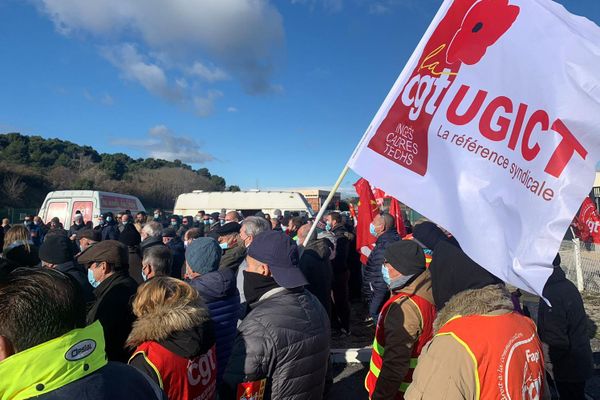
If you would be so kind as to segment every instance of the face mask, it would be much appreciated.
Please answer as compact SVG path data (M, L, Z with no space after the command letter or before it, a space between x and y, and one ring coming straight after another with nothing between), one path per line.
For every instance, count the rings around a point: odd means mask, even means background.
M88 268L88 280L91 286L95 288L96 288L99 286L100 282L96 281L96 280L91 269L92 268Z
M186 239L184 242L184 248L187 248L189 244L189 243Z
M228 243L226 242L222 243L220 243L219 246L224 250L228 249Z
M391 279L390 277L388 268L384 265L381 266L381 270L383 277L383 279L388 286L392 285L391 284Z
M177 222L175 221L171 221L171 226L177 226Z
M122 221L123 226L124 225L127 225L129 221Z
M214 219L209 219L208 222L209 220L209 224L212 224L210 225L214 224L215 220L214 222Z
M199 222L201 219L202 218L198 216L194 218L195 220L195 221Z
M106 221L109 222L113 221L112 220L112 217L108 216L110 217L106 217Z
M259 300L262 296L270 290L279 286L272 277L268 277L257 273L253 273L248 271L243 271L243 281L244 295L249 306Z
M154 215L154 219L159 219L160 215L155 213Z
M407 283L414 275L409 275L407 276L403 276L392 281L389 285L390 289L392 290L404 287Z
M375 227L373 223L371 223L370 226L370 232L372 236L377 237L377 233L375 229Z
M330 231L332 228L331 224L328 222L326 224L325 230L326 228L326 231Z
M41 225L41 221L36 221L35 224L36 225L38 226Z
M224 220L220 220L220 224L221 226L225 225L226 221Z
M209 225L211 224L210 220L203 220L203 224L205 225Z
M143 281L147 281L147 279L148 279L146 274L142 271L141 274L142 275Z

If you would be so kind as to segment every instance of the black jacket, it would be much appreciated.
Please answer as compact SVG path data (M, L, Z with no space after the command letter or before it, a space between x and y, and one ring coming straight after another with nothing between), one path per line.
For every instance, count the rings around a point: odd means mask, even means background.
M86 225L84 224L78 225L74 223L73 223L70 228L69 231L69 237L73 236L71 235L76 235L79 231L86 228Z
M401 239L394 228L383 233L377 238L374 249L369 256L365 267L364 274L365 282L369 282L373 287L377 288L386 289L387 287L381 272L381 267L385 260L384 254L387 246L392 243Z
M309 242L305 248L301 248L301 253L299 263L299 267L310 284L305 287L314 295L315 295L326 311L328 315L331 315L331 296L332 274L332 267L329 258L331 254L331 250L328 243L332 243L327 239L317 239Z
M67 400L71 399L84 400L109 399L114 400L167 400L166 396L159 387L149 380L150 379L132 367L118 363L109 362L108 364L91 374L43 395L35 397L35 399L46 400Z
M555 267L553 273L547 282L542 295L550 301L553 307L548 307L544 300L540 299L538 315L538 331L541 340L549 346L550 361L553 365L554 380L570 382L584 381L592 376L593 371L592 354L589 337L587 333L587 319L581 296L574 284L566 279L564 272L560 267Z
M322 398L329 355L330 330L329 319L324 309L310 292L303 288L290 290L278 287L266 293L261 299L250 306L251 310L239 326L238 333L230 360L225 372L221 395L222 399L234 399L238 383L255 381L266 379L264 399L303 399L310 400Z
M158 237L152 236L154 237L148 237L142 241L141 240L140 247L140 254L143 259L144 252L146 249L155 246L164 246L164 244L162 240L162 237Z
M88 281L87 272L86 268L81 265L74 262L74 261L70 261L62 264L55 265L55 269L74 278L78 283L81 288L86 304L90 305L94 302L95 298L93 291L93 288Z
M108 360L113 361L127 362L131 352L124 348L126 340L131 330L133 322L135 318L131 308L131 299L135 295L137 288L137 283L129 276L127 271L120 271L115 273L100 283L100 284L94 291L96 300L89 311L87 317L87 323L89 324L99 319L103 327L106 344L106 352Z
M180 237L175 236L170 242L168 242L167 246L171 252L172 256L172 261L171 276L180 280L182 276L182 268L185 261L185 247L183 242Z
M101 233L101 239L104 240L119 240L119 236L120 232L117 227L116 223L113 222L105 224L102 228Z
M331 233L335 234L336 242L336 252L335 257L332 261L333 273L342 273L348 270L349 241L347 231L344 225L340 224L331 229Z

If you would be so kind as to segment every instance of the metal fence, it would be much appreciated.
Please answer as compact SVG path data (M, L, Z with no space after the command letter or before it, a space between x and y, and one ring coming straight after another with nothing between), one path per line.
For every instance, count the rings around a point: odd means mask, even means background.
M583 242L578 239L566 240L562 242L559 252L561 257L561 265L566 274L567 278L573 282L578 287L579 291L587 291L600 293L600 247L590 243Z

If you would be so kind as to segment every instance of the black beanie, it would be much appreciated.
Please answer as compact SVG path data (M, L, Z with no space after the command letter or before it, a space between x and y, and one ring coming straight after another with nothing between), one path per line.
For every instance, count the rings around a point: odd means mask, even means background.
M421 273L425 270L426 266L424 251L419 244L411 240L401 240L387 245L384 254L385 261L393 266L400 273L405 276L415 275Z
M436 307L439 311L453 295L469 289L479 289L489 285L502 283L502 281L469 258L461 249L445 241L441 241L435 247L432 261L429 268L431 274L432 284L432 293Z
M63 235L47 235L39 250L39 258L45 262L56 265L65 263L69 261L73 261L73 247L69 238Z

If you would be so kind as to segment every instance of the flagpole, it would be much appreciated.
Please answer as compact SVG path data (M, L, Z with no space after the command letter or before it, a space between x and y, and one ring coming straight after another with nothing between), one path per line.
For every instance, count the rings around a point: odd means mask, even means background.
M317 215L315 218L315 223L313 223L307 236L304 240L303 247L307 245L309 240L313 234L316 228L317 224L321 219L326 211L327 207L335 195L343 180L347 174L349 170L348 164L343 169L340 175L331 190L328 196L325 201L321 206Z

